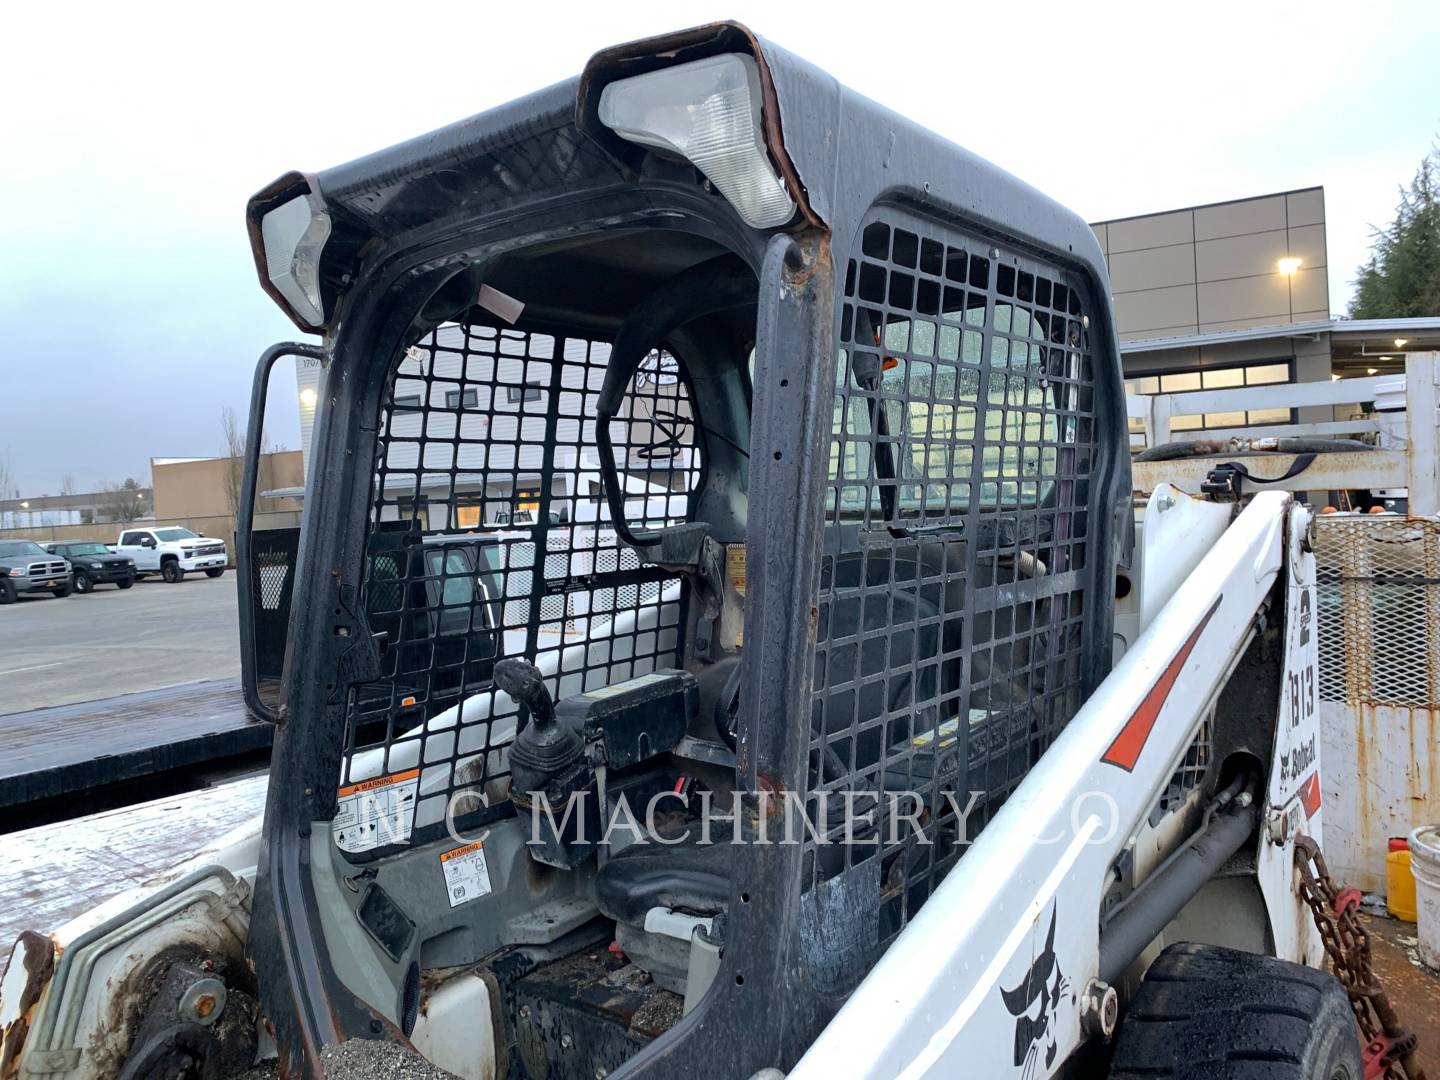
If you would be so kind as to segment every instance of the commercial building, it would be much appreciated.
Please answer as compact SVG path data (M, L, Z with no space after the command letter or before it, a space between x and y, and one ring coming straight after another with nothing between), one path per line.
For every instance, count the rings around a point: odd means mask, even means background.
M153 494L150 488L137 485L93 492L19 497L0 500L0 529L41 529L77 525L86 525L142 519L151 516Z
M1440 319L1354 321L1333 317L1328 307L1330 286L1323 187L1310 188L1094 223L1093 228L1108 264L1128 391L1135 394L1176 393L1253 385L1311 382L1340 377L1403 372L1405 351L1440 349ZM1277 407L1245 412L1222 412L1174 418L1172 432L1230 433L1238 428L1337 419L1329 408L1295 410Z
M151 458L152 486L72 496L48 496L0 501L0 537L42 540L91 540L113 543L127 523L183 526L201 534L225 540L234 555L235 505L240 485L241 459L226 457ZM260 491L276 488L303 491L304 473L299 450L260 455ZM272 528L299 525L300 499L271 496L257 499L257 524Z

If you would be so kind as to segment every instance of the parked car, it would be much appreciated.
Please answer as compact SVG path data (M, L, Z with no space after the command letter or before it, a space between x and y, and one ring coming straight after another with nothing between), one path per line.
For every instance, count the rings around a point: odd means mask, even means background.
M86 541L82 542L52 542L44 545L49 552L64 558L71 564L71 578L75 593L89 593L98 584L114 583L119 589L129 589L134 583L136 576L135 561L130 557L117 554L112 548L102 543Z
M181 582L187 572L202 571L210 578L219 578L229 561L224 541L197 535L185 527L167 526L154 528L125 530L116 543L116 553L134 560L137 579L157 572L169 583Z
M62 557L49 553L37 543L27 540L0 540L0 605L13 603L20 594L47 591L58 598L68 596L72 589L70 564Z

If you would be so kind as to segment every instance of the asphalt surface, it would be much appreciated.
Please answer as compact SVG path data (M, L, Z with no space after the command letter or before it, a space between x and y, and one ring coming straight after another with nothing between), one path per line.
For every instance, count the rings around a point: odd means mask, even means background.
M216 580L195 573L174 586L152 576L123 591L112 585L100 585L92 593L58 599L45 595L34 598L22 597L14 604L0 607L0 714L74 703L187 682L238 677L240 671L235 572L228 571Z

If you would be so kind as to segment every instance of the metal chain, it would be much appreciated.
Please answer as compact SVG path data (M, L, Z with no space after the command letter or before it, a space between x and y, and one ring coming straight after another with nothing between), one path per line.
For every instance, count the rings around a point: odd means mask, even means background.
M1299 836L1295 842L1295 861L1300 877L1300 895L1311 911L1335 976L1347 994L1358 1026L1365 1043L1362 1054L1365 1080L1425 1080L1424 1071L1416 1059L1417 1036L1402 1025L1372 967L1369 936L1359 918L1360 892L1354 889L1336 890L1318 845L1311 837Z

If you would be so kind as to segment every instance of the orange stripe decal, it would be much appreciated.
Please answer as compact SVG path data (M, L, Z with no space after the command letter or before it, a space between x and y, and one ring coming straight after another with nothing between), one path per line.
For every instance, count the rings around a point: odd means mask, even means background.
M1133 770L1157 720L1160 712L1182 668L1223 599L1221 596L1215 601L1128 720L1100 760L1128 771Z
M1318 770L1310 775L1300 788L1299 795L1308 819L1313 817L1320 807L1321 803L1321 791Z

